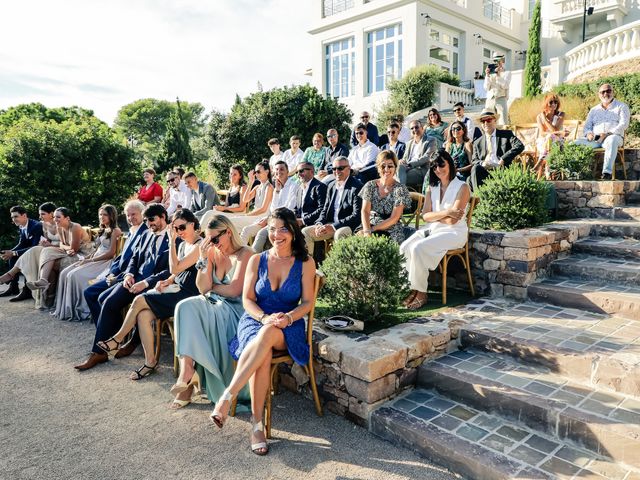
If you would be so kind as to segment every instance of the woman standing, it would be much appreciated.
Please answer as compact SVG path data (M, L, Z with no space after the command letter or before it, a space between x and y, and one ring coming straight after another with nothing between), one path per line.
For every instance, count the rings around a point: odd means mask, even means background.
M305 242L293 212L283 207L275 210L270 217L268 223L269 239L273 246L270 250L252 256L249 261L243 293L244 314L240 320L237 335L228 346L234 358L238 359L238 364L230 384L217 401L210 418L219 428L223 427L233 398L248 381L250 386L252 416L251 451L258 455L267 455L268 449L264 433L263 416L266 396L270 385L270 369L273 350L287 350L297 364L306 365L311 359L306 337L304 316L312 309L315 269L315 263L307 252Z
M88 306L84 298L83 291L87 288L88 282L102 272L104 268L108 268L115 255L118 242L122 234L121 230L117 226L117 212L115 207L111 205L103 205L99 210L99 223L100 227L95 244L97 250L86 258L75 263L61 271L59 276L56 299L55 311L50 314L61 320L78 321L89 319L90 313Z
M230 186L225 201L225 205L218 205L214 206L214 210L220 212L241 213L246 211L246 202L244 201L244 197L247 190L247 185L244 179L244 172L242 166L238 164L236 164L230 167L229 176Z
M443 148L432 155L429 175L430 181L430 188L426 195L422 216L423 220L427 223L400 246L400 251L405 257L412 290L403 303L411 310L419 309L427 303L428 279L429 271L435 269L448 250L463 247L468 240L468 229L464 216L470 197L470 189L465 183L456 177L456 171L452 157Z
M312 163L316 172L321 170L325 163L327 155L327 147L323 147L324 137L321 133L315 133L312 139L312 146L307 148L305 151L302 161ZM293 168L291 175L296 171Z
M143 171L143 179L145 183L138 191L138 200L142 201L145 205L151 203L155 203L160 202L163 196L163 189L158 183L153 180L156 174L155 170L151 168L148 168Z
M237 231L228 218L221 214L212 218L208 225L205 239L200 245L200 258L196 266L198 270L196 284L201 295L181 301L176 307L174 320L176 339L176 352L179 357L180 373L176 383L171 389L171 393L176 395L171 408L180 408L189 404L192 396L197 388L198 378L201 378L201 387L205 388L209 399L213 402L221 396L226 386L230 383L234 369L231 355L228 350L228 344L236 334L239 319L243 313L242 300L242 291L247 265L253 252L249 247L244 246Z
M467 128L465 122L455 121L451 123L448 131L447 140L444 146L445 150L450 154L453 159L459 179L465 181L469 175L472 167L471 163L473 147L471 141L468 136Z
M116 354L126 336L137 323L139 333L145 356L145 362L143 366L132 372L130 376L131 380L141 380L154 372L157 366L158 360L155 355L152 321L173 317L176 304L183 299L197 295L195 264L198 258L198 246L201 241L199 234L199 223L194 214L188 209L181 209L174 213L169 229L169 268L171 275L165 280L159 281L154 288L135 297L125 317L122 327L114 336L105 341L98 342L97 346L111 356ZM177 238L183 240L177 247Z

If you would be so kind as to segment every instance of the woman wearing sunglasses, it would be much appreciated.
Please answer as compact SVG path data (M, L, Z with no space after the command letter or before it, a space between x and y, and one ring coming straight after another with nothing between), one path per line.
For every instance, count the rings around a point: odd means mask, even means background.
M188 405L200 382L206 389L208 398L212 401L217 400L231 380L233 373L233 364L228 348L229 341L235 336L239 319L243 313L242 292L246 268L253 251L243 244L234 226L224 214L215 215L207 226L205 239L199 246L200 259L196 265L197 271L196 284L201 295L183 300L176 306L174 319L176 339L176 352L179 357L180 373L176 383L171 389L171 393L176 395L171 408L180 408Z
M444 148L452 157L457 171L458 177L465 181L469 175L472 167L471 162L473 148L472 143L468 136L467 128L464 122L458 121L454 121L450 126Z
M468 229L464 216L470 197L470 190L466 183L457 178L454 163L450 154L441 148L431 156L429 176L430 187L426 194L422 215L423 220L428 223L400 245L400 251L405 257L412 291L403 303L408 309L415 310L424 306L427 302L427 292L429 272L437 267L447 250L464 247L468 237Z
M196 264L199 252L198 246L202 240L199 235L199 222L193 213L187 209L182 209L175 212L172 218L172 222L169 226L169 263L170 277L157 283L155 288L135 297L126 315L122 326L118 332L108 340L99 342L98 347L105 351L109 356L115 355L128 333L137 325L145 355L145 362L143 366L131 373L130 378L134 380L139 380L153 373L157 366L158 360L155 356L152 321L172 317L176 305L180 300L197 295L198 291L196 284Z
M445 133L448 126L448 123L442 120L441 116L438 110L434 108L428 109L427 122L424 135L428 137L434 137L439 141L438 146L442 146L445 140Z
M549 93L544 96L542 112L538 114L536 120L538 127L538 136L536 140L536 147L538 154L538 160L533 168L538 174L538 178L541 178L544 173L547 178L549 173L546 164L546 158L550 150L553 143L563 144L565 133L563 127L565 114L560 109L560 100L557 94Z

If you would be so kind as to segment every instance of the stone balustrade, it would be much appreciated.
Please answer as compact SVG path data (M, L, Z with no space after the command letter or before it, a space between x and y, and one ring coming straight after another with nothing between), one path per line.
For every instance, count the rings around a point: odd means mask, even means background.
M437 82L435 104L438 106L439 110L444 110L452 108L457 102L462 102L466 105L474 105L474 89L469 89L455 86L440 82Z

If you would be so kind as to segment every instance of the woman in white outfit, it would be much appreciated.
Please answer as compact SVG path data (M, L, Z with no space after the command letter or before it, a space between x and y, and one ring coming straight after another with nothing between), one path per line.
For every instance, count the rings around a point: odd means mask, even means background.
M400 251L405 257L411 288L410 294L403 302L406 307L413 310L421 308L427 303L427 292L429 272L437 267L447 250L464 247L468 237L468 229L465 219L465 213L470 197L470 189L465 183L456 177L456 171L452 157L443 149L439 149L431 158L429 177L430 186L427 192L422 212L422 217L426 224L400 245Z

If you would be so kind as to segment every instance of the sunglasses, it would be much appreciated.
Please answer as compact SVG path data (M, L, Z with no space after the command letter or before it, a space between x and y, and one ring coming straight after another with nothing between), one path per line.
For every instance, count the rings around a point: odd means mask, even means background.
M395 130L388 130L387 133L391 135L397 134L397 131Z
M489 123L495 120L494 118L484 118L479 120L481 121L479 122L484 123Z
M396 168L395 165L391 164L388 164L380 166L381 170L392 170Z
M421 129L420 128L419 126L412 126L414 127L410 127L411 132L412 131Z
M440 159L431 162L431 168L433 169L438 168L442 168L445 166L446 162L446 161Z
M365 132L363 131L359 131L355 133L357 134L355 135L360 136L365 134Z
M461 108L460 108L453 109L453 112L457 112L455 113L462 111L462 110Z
M336 171L342 171L350 167L348 166L336 166L338 167L333 167L333 170Z
M451 131L455 132L464 130L460 127L453 127L452 126Z
M606 89L599 92L601 94L609 93L612 93L612 89Z
M145 217L145 222L154 222L156 220L157 216L152 216L148 217Z
M558 104L559 102L555 100L551 100L550 99L549 104Z
M362 116L359 118L363 119L367 119L370 117L368 116Z
M219 243L220 239L220 237L228 230L224 229L226 230L222 230L219 234L215 236L210 238L210 240L213 245L217 245Z
M296 174L299 175L303 173L305 171L311 170L311 168L309 167L303 167L305 168L301 168L297 170Z
M326 136L328 137L326 138L333 138L337 136L337 134L331 134Z
M179 231L185 231L187 227L187 225L186 223L184 224L174 226L174 230L178 232Z
M177 179L175 178L168 178L166 179L167 183L171 183L175 181Z

